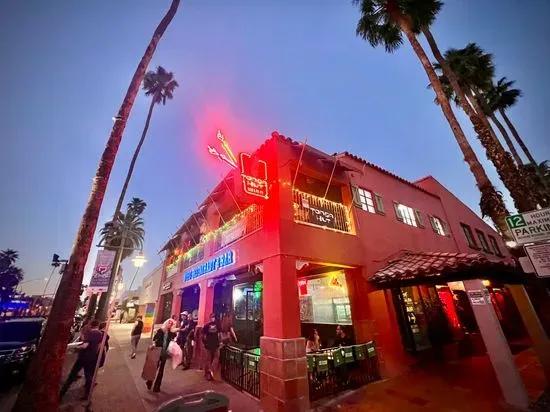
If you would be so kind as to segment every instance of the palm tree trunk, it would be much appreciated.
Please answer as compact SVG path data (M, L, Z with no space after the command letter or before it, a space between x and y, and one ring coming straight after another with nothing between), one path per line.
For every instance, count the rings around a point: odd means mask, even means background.
M501 123L493 112L489 116L490 120L494 123L499 130L505 141L515 161L518 166L522 166L523 162L516 149L507 131L504 127L502 123Z
M39 347L33 358L24 382L12 411L17 412L37 411L54 412L59 408L59 391L63 365L70 336L70 330L79 300L84 270L97 226L98 218L111 172L127 121L143 78L159 41L176 13L180 0L173 0L170 8L158 26L134 74L114 124L91 187L90 196L80 224L68 264L63 274L58 293L56 294Z
M449 80L459 100L460 105L468 116L481 143L485 149L487 158L493 163L499 176L511 195L518 211L527 211L535 209L537 205L538 191L533 189L531 180L526 178L518 169L509 153L505 151L491 127L476 99L471 95L471 91L465 91L460 87L457 76L448 64L441 53L433 36L428 28L423 28L423 32L437 61L441 66L445 75ZM410 33L418 44L415 34L409 29ZM509 233L505 224L503 233ZM468 100L467 92L470 92L471 101ZM429 63L429 69L433 72L433 67ZM421 45L417 44L422 51ZM410 41L412 39L407 35Z
M454 114L435 71L429 59L409 25L401 15L393 15L411 44L413 49L417 55L430 81L435 92L442 111L449 124L457 142L474 177L481 194L480 206L483 216L490 216L496 226L504 236L509 237L509 230L506 224L505 219L508 214L502 198L493 186L466 137L459 123Z
M530 152L522 139L513 124L508 117L505 111L502 108L498 110L505 122L512 133L515 139L527 157L530 163L534 165L538 165L534 158Z
M153 110L154 106L154 99L151 99L151 101L145 125L139 142L137 146L130 164L127 175L120 194L115 211L114 217L119 213L120 213L126 192L139 154L144 141L147 134Z

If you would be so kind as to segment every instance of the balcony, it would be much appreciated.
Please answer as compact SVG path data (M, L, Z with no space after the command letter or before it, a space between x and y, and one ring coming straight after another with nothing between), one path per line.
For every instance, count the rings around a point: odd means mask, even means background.
M303 224L339 232L350 234L352 233L348 210L345 205L319 197L294 189L293 194L294 220L296 223Z
M201 236L200 243L178 256L166 269L167 278L194 265L204 259L211 256L221 249L229 245L245 236L257 231L263 227L263 206L253 204L240 212L227 221L222 226L215 230Z

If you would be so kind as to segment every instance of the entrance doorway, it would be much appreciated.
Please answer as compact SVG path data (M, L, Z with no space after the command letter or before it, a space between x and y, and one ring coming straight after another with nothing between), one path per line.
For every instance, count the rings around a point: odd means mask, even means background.
M161 316L160 322L163 322L172 316L172 309L173 295L172 293L168 293L163 295L162 294Z

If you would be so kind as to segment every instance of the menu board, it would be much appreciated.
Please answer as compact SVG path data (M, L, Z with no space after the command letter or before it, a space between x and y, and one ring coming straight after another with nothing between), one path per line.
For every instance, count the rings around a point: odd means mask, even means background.
M313 306L312 297L307 295L305 296L300 296L300 321L303 322L313 322L314 318L313 317Z

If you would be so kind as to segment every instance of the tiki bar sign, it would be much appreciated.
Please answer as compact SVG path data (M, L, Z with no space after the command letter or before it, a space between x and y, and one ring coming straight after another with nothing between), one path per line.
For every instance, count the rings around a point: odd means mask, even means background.
M269 198L267 178L267 164L264 160L254 159L249 153L240 153L239 159L236 158L228 142L219 129L217 132L217 138L220 142L222 150L218 151L214 146L207 145L209 153L228 165L233 169L240 169L243 191L248 195L265 199Z
M235 263L235 254L234 250L229 250L221 255L209 260L184 274L184 282L187 282L202 276L219 270L229 266Z

